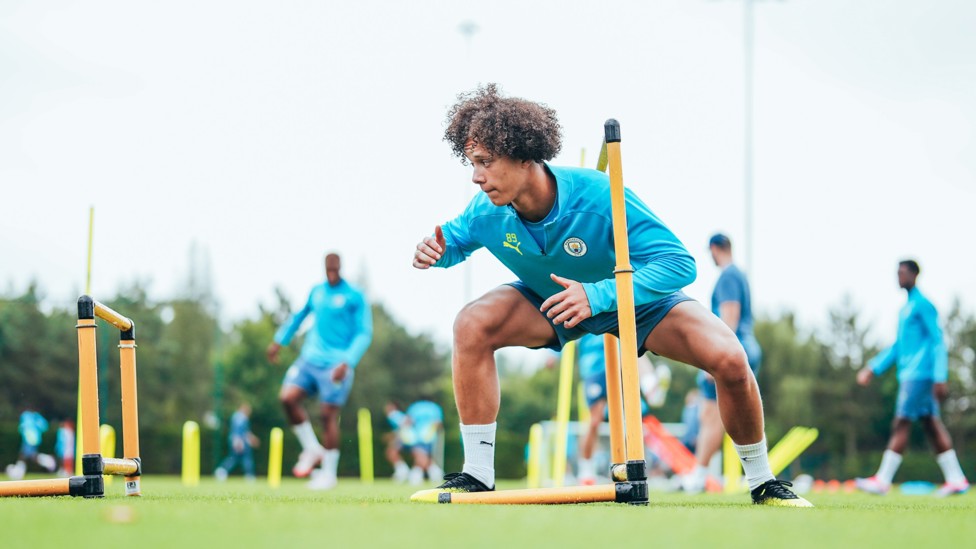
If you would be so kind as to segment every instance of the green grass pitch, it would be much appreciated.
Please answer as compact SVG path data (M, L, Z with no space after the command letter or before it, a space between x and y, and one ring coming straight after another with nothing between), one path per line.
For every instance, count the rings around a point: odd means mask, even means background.
M286 479L279 490L271 490L263 482L247 483L236 477L221 485L207 478L197 488L183 488L176 477L144 477L144 498L125 498L118 480L107 488L108 497L97 501L68 498L0 498L0 545L7 547L158 547L234 549L238 547L470 547L584 547L595 549L632 546L663 547L959 547L976 543L976 495L969 494L948 499L894 494L884 497L840 493L807 495L816 509L787 509L752 506L747 496L652 494L650 507L598 504L570 506L469 506L408 503L411 488L381 480L367 487L352 479L342 479L335 491L309 492L302 481ZM522 487L510 482L501 488Z

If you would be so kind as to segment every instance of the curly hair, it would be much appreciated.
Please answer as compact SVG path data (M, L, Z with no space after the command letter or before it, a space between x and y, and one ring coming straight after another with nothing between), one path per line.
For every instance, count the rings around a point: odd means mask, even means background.
M475 141L493 154L504 156L517 160L546 161L556 156L561 148L561 128L554 110L545 105L520 98L502 96L496 84L489 83L470 92L458 94L458 101L448 110L444 140L451 144L453 154L461 159L462 165L467 163L464 147L469 140Z

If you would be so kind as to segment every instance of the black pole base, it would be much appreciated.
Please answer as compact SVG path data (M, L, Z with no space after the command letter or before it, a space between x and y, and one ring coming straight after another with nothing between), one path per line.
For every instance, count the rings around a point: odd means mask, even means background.
M633 505L646 506L649 502L648 487L646 481L626 481L615 483L615 502Z

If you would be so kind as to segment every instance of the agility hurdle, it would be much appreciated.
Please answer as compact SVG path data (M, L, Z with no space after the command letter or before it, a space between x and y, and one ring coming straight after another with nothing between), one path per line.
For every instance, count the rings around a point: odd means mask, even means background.
M643 433L640 411L640 394L637 358L636 323L632 276L634 269L630 263L620 145L621 138L619 122L611 118L604 125L605 138L597 169L609 168L612 217L616 262L614 274L617 285L618 323L620 346L618 354L617 338L609 334L605 336L606 369L611 446L610 476L614 483L606 485L464 493L441 492L437 494L437 503L476 504L559 504L613 502L641 505L648 505L647 469L644 456Z
M67 478L0 482L0 496L48 496L65 495L98 498L105 496L103 475L121 475L125 477L125 494L129 496L141 496L140 481L142 466L139 450L137 393L134 324L131 320L84 294L78 301L78 318L77 331L79 356L80 402L82 413L82 475ZM120 345L121 393L124 458L103 458L100 448L96 343L96 316L120 330Z

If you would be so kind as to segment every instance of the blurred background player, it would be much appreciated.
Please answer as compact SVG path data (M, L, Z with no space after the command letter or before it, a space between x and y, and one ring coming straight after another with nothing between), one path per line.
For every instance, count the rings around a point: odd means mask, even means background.
M38 449L42 439L42 435L48 430L49 425L46 419L39 413L27 406L20 415L18 429L21 436L21 445L17 462L6 467L6 473L10 478L15 480L22 479L26 473L28 461L33 461L49 472L54 472L57 466L55 458L48 454L40 453Z
M733 263L732 244L726 235L718 233L709 238L709 249L714 262L722 271L714 289L711 300L712 312L720 318L735 334L745 351L750 368L757 374L761 359L761 349L753 333L753 321L750 286L745 274ZM702 397L700 405L700 422L695 454L697 465L694 471L684 478L684 490L695 494L704 490L708 465L715 454L721 449L725 430L720 414L714 378L701 370L698 374L698 384Z
M949 434L940 418L939 402L947 397L948 356L936 308L915 286L920 269L914 260L900 261L897 273L899 286L907 291L907 301L900 311L896 341L871 360L857 375L857 383L868 386L874 376L881 374L896 364L899 389L891 436L879 469L873 477L856 479L857 488L870 493L884 494L888 492L907 445L912 422L920 421L931 444L937 455L937 461L945 477L945 483L938 492L941 497L968 491L969 484L962 471Z
M681 421L685 429L681 441L693 454L696 450L697 440L700 428L700 417L702 397L699 389L693 388L686 393L684 406L682 410Z
M583 386L584 394L590 412L589 416L590 420L585 432L580 440L577 476L581 485L593 485L596 481L596 465L593 459L599 437L599 427L607 418L607 392L604 335L586 334L577 341L577 359L580 379ZM642 416L649 414L652 407L657 408L663 406L671 378L671 370L665 365L661 364L655 367L646 354L639 359L638 365L642 399L640 403Z
M294 432L301 444L302 451L292 473L300 478L309 476L317 464L322 463L322 468L309 484L311 489L330 489L337 483L337 471L339 459L339 411L348 398L354 380L354 370L372 340L372 317L370 307L361 291L348 283L340 275L341 263L338 254L330 253L325 258L326 281L312 288L305 306L281 326L267 350L269 360L276 364L280 347L288 345L304 321L311 313L314 317L314 325L307 331L300 355L285 374L279 397ZM321 445L317 439L302 402L308 395L318 395L320 403L320 415L323 428Z
M414 486L423 483L425 473L431 482L441 482L444 470L433 460L433 450L443 423L443 410L439 405L429 400L417 400L407 408L406 412L402 411L396 402L386 404L387 421L395 428L395 435L387 448L387 458L394 467L393 481L402 482L407 481ZM407 450L413 458L413 467L409 468L400 455L400 450Z
M63 420L60 424L57 433L55 448L56 459L59 460L60 466L58 472L59 476L67 477L73 474L74 470L75 437L74 422L70 420Z
M251 432L250 425L251 406L247 403L242 403L232 416L230 420L229 442L230 452L215 471L214 475L218 481L226 480L227 476L240 463L244 472L245 478L250 481L255 480L255 467L253 455L253 449L259 445L259 439Z
M604 339L603 335L588 334L578 339L577 358L580 380L583 386L584 394L589 411L590 420L585 433L580 440L578 468L578 478L581 485L593 485L596 479L596 469L593 457L597 444L599 428L605 419L607 402L606 369Z

